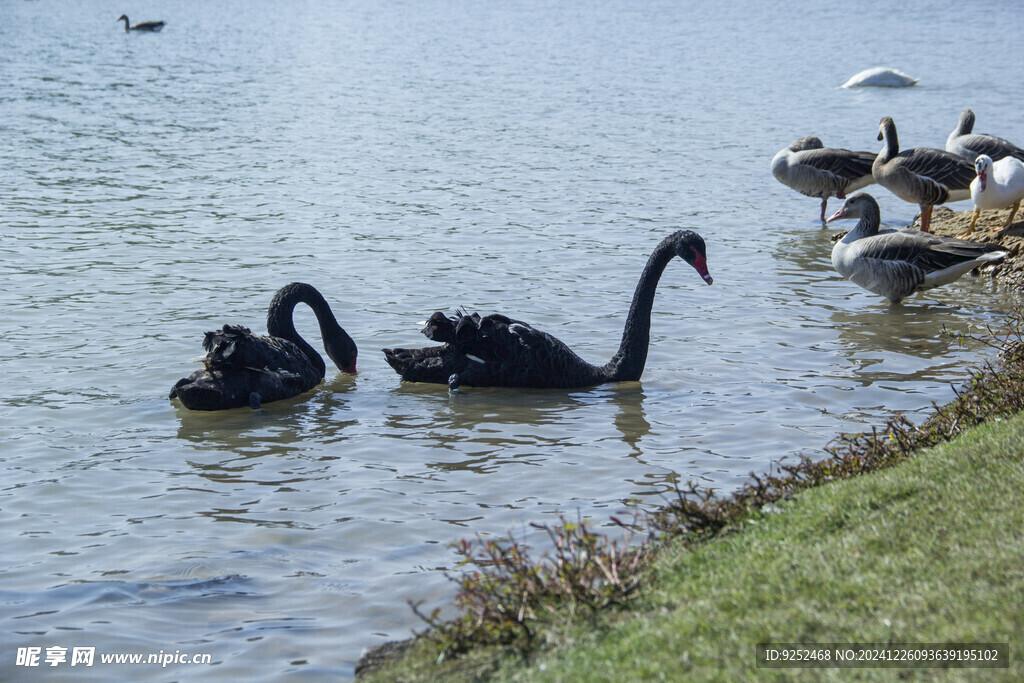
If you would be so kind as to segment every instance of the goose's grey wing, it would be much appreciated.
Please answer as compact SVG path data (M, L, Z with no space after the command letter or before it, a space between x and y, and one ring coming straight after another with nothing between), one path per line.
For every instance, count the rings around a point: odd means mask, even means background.
M919 175L932 180L950 189L962 189L969 188L972 181L976 177L976 173L972 165L956 155L943 150L928 148L917 148L909 151L907 165Z
M990 156L994 161L1009 156L1024 161L1024 150L1007 140L996 136L981 134L971 134L958 137L957 143L971 152L976 157L983 154Z
M955 155L942 150L926 148L916 148L901 153L893 159L877 168L875 174L876 181L904 200L927 205L944 204L950 198L950 192L969 193L970 184L975 176L973 165Z
M872 175L872 164L877 156L874 152L854 151L838 148L826 148L803 151L800 155L801 162L809 165L819 170L827 172L848 180Z
M947 238L914 230L902 230L881 234L864 241L863 247L858 251L861 257L868 259L891 263L899 263L921 270L923 274L945 269L980 257L987 252L999 250L996 246L951 238Z

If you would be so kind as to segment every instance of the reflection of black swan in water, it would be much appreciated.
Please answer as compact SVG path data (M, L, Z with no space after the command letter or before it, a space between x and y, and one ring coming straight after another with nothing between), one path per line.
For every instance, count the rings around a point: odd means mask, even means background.
M279 289L270 304L267 317L268 336L253 335L246 327L225 325L220 331L206 333L203 344L207 354L203 360L204 368L178 381L172 389L169 398L179 398L185 407L196 410L219 410L270 402L294 396L312 389L324 379L326 367L322 358L296 331L293 322L293 310L300 301L310 306L316 314L327 353L342 371L354 374L357 354L356 345L347 333L341 328L324 298L314 287L304 283L293 283Z
M607 365L593 366L580 358L561 341L524 323L496 314L483 317L458 313L456 318L449 318L439 311L432 315L422 332L428 337L445 345L418 349L384 349L386 360L405 380L418 382L447 383L455 389L458 385L567 388L589 386L609 382L639 380L644 369L650 337L650 318L657 284L668 262L677 255L693 266L709 285L713 281L707 270L705 242L697 233L687 230L676 232L663 240L652 253L638 283L626 321L619 350Z
M164 27L165 23L164 21L153 21L141 22L131 26L127 15L122 15L115 21L124 21L125 27L125 32L134 31L141 31L158 32Z

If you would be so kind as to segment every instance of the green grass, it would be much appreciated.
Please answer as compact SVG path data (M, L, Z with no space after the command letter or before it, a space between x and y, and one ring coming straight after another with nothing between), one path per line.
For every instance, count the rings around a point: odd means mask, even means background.
M540 629L545 642L528 661L497 648L480 648L457 660L437 665L429 643L416 643L407 656L376 675L379 680L466 680L480 677L520 680L749 680L753 679L860 680L930 679L940 676L950 680L1024 680L1024 663L1019 662L1024 627L1024 414L975 428L955 441L927 450L896 467L803 491L793 499L775 505L772 513L754 513L707 542L669 547L658 556L652 590L625 610L607 610L594 621L549 620ZM762 642L1010 642L1010 669L758 669L755 660L755 644Z

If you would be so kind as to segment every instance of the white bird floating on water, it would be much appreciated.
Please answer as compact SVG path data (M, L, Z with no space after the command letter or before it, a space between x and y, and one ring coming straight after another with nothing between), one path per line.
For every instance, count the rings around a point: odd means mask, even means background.
M971 184L971 196L975 205L974 215L968 231L957 237L963 238L971 234L982 210L994 210L1012 208L1000 232L1009 228L1024 196L1024 163L1013 157L1006 157L995 162L988 156L983 154L977 157L975 164L977 176Z
M852 77L841 86L842 88L865 87L906 87L915 85L919 80L895 69L880 67L874 67L860 72Z
M876 200L865 192L848 197L840 209L827 222L848 218L860 218L858 225L834 245L831 256L834 268L840 275L867 290L885 297L895 303L916 292L940 286L954 281L981 264L1003 258L1008 253L993 245L939 236L914 230L880 229L880 212Z

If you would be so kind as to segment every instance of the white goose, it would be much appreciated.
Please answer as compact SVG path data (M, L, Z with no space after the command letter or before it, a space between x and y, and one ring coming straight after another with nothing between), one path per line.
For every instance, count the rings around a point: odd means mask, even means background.
M972 163L982 154L988 155L991 159L998 160L1010 156L1024 161L1024 150L1005 139L993 135L972 133L976 117L971 109L965 108L960 115L957 127L948 136L945 147L946 151L957 155Z
M874 182L872 164L876 155L870 152L855 151L839 148L826 148L818 137L806 136L797 140L774 156L771 165L772 173L780 182L804 195L821 199L820 220L824 223L828 198L832 196L841 198Z
M839 274L871 292L881 295L896 303L913 293L953 282L980 264L1003 258L1007 253L992 245L933 235L914 230L880 229L880 212L876 200L868 194L860 193L848 198L840 209L827 222L850 218L860 218L857 226L834 245L831 256L833 266Z
M898 138L894 122L891 117L885 116L880 120L878 140L884 140L884 145L873 163L872 170L876 182L907 202L918 204L921 210L921 230L928 233L933 207L947 202L964 200L970 198L970 185L975 175L972 165L956 155L943 150L931 148L915 148L900 152Z
M971 184L971 196L975 205L975 211L968 231L957 237L964 238L972 233L982 210L994 210L1012 208L1000 232L1009 228L1024 196L1024 163L1013 157L1006 157L994 163L989 156L982 154L974 162L977 176Z

